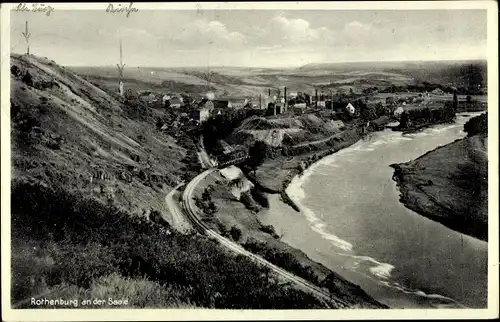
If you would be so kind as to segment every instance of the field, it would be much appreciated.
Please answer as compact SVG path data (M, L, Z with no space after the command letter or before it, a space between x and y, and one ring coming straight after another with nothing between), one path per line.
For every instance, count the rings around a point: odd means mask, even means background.
M482 61L458 62L406 62L384 63L377 62L326 64L311 64L296 68L281 69L269 68L223 67L218 66L210 67L210 83L207 82L208 68L194 67L161 68L141 67L129 67L125 69L125 87L135 90L148 89L165 90L161 82L168 81L172 83L166 90L176 92L183 92L191 94L203 94L207 92L210 86L217 96L230 95L257 96L261 94L267 95L269 88L275 95L277 87L282 91L285 86L288 92L303 91L313 95L315 89L323 90L328 95L330 91L359 91L364 88L375 86L381 88L393 85L417 84L425 81L429 83L463 85L469 83L483 83L486 78L486 63ZM117 69L113 67L71 67L70 69L89 80L103 85L110 88L116 88L118 81Z

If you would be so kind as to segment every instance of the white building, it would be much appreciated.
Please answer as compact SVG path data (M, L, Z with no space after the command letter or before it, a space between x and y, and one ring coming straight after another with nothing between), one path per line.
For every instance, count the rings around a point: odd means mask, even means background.
M346 109L351 115L355 113L355 109L353 105L350 103L348 103L346 107Z
M400 106L396 108L394 112L394 116L396 117L400 117L403 112L404 112L404 108L401 106Z

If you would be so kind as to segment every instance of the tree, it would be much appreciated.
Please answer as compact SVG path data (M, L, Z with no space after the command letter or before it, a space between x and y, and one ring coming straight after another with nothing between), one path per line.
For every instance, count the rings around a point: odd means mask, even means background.
M32 87L33 86L33 82L31 74L30 74L28 70L25 75L23 77L22 81L27 85Z
M458 106L458 99L456 91L454 91L453 98L453 109L456 110L457 110Z
M378 117L382 116L386 114L386 111L382 103L381 102L377 102L379 103L376 103L375 108L376 113Z
M247 163L248 165L253 171L255 175L255 172L256 168L263 164L264 161L267 155L267 144L264 142L259 140L255 142L253 146L249 148L249 158Z
M238 241L241 237L242 233L241 230L234 226L230 229L229 233L231 237L234 241Z
M202 200L207 201L211 200L210 192L206 189L205 189L202 194Z

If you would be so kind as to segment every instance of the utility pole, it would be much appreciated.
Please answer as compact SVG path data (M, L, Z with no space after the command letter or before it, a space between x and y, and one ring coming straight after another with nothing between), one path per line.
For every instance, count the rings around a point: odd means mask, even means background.
M207 64L207 93L210 92L211 78L212 77L210 69L210 58L211 46L213 43L213 41L211 40L209 40L208 47Z
M27 44L27 55L29 55L30 54L29 49L29 38L31 34L29 33L28 22L29 21L26 21L25 26L25 32L22 33L24 37Z
M286 112L288 107L287 104L287 89L288 88L284 87L284 109Z
M118 64L117 65L119 73L119 92L120 96L124 97L124 87L123 82L124 70L125 64L123 64L123 60L122 43L121 38L119 43L120 55L120 63Z
M318 105L318 91L316 87L315 92L315 106L317 109Z

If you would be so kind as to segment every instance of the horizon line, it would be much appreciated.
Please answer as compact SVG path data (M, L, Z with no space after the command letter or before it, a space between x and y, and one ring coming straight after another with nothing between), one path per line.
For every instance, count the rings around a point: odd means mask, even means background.
M488 61L488 58L479 58L448 59L425 59L417 60L419 59L397 60L366 60L348 61L326 62L311 62L299 65L274 67L255 66L233 65L230 66L226 65L213 65L209 66L203 65L178 65L174 66L134 65L127 66L129 68L205 68L209 69L222 68L249 68L273 70L282 69L295 69L310 65L327 65L325 64L334 65L348 64L365 63L375 63L379 64L384 63L400 63L443 62L457 62L480 61ZM59 65L71 68L72 67L116 67L116 64L102 65L80 65L62 64L55 62ZM24 56L25 54L12 52L9 54L13 55ZM33 54L29 55L50 59L50 58Z
M211 69L222 68L249 68L273 70L280 69L295 69L310 65L322 65L329 64L334 65L364 63L400 63L443 62L458 62L481 61L488 61L488 58L464 58L462 59L433 59L425 60L427 59L415 60L368 60L350 61L328 62L312 62L300 65L273 67L256 66L234 65L229 66L227 65L214 65L210 66L196 65L187 65L165 66L141 65L131 65L127 68L207 68ZM114 65L66 65L66 67L117 67Z

